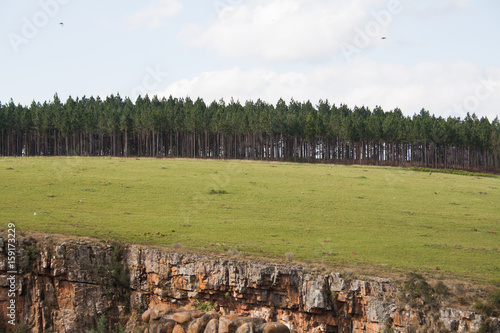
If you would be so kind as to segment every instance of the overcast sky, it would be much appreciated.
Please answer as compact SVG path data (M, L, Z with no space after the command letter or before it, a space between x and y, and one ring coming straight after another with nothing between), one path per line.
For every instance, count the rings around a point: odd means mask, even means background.
M493 119L500 114L500 0L151 0L147 1L113 0L46 0L34 1L0 0L0 102L6 103L12 98L15 103L30 104L32 100L43 102L51 100L56 92L64 102L68 97L105 96L118 93L135 99L138 94L195 98L202 97L207 103L222 98L227 102L232 97L241 101L262 99L274 105L279 99L317 102L327 99L332 103L373 107L380 105L387 111L398 107L407 115L418 113L423 107L438 116L464 117L468 112Z

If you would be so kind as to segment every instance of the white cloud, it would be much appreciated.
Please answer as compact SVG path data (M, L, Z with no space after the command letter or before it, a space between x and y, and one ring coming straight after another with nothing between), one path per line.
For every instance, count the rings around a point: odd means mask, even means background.
M161 26L167 18L171 17L179 13L182 8L182 4L177 0L156 0L147 8L137 12L131 16L128 20L128 25L131 30L134 30L144 25L151 28L156 28Z
M465 7L472 1L470 0L425 0L413 1L405 0L408 1L407 7L407 11L408 15L424 17L443 15L444 14L457 9Z
M159 95L169 96L170 95L182 97L182 96L203 97L207 102L223 98L228 100L232 97L239 99L243 102L250 99L257 100L258 98L271 101L279 98L280 94L288 89L292 92L298 89L307 87L307 77L299 73L292 73L277 74L276 72L263 69L254 69L247 71L242 71L238 66L227 70L205 72L191 79L183 79L168 86L165 91L159 93Z
M213 23L205 29L199 26L190 26L180 33L179 39L189 46L216 50L219 55L230 58L241 58L270 61L287 61L329 59L339 51L342 43L351 43L358 33L375 27L375 31L366 31L371 34L369 44L377 43L389 27L395 14L391 12L395 4L401 6L404 0L353 0L349 1L337 0L247 0L241 5L224 9ZM380 11L387 15L380 17Z
M500 66L481 69L469 63L461 62L450 65L429 62L410 67L393 64L381 64L363 59L358 59L346 65L335 65L319 67L302 72L278 73L272 70L260 69L243 70L237 67L220 71L205 72L191 79L183 79L168 86L166 90L157 94L161 96L181 96L202 97L207 103L222 98L227 101L232 97L241 101L261 99L274 104L280 97L288 101L292 98L302 101L310 100L314 103L322 99L329 99L330 103L374 107L380 104L386 111L399 107L406 115L412 115L425 108L435 115L462 117L468 112L487 117L492 121L500 112Z

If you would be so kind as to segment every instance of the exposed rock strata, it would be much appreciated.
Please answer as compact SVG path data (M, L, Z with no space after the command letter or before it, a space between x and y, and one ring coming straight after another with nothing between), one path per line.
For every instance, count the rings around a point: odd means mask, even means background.
M406 332L408 327L431 327L438 323L451 331L464 332L478 330L484 318L474 313L450 309L440 309L431 322L422 311L397 307L394 300L398 289L388 280L375 278L367 281L345 279L339 274L309 274L300 266L224 259L192 254L182 254L138 246L128 246L122 254L122 259L118 264L115 250L111 246L100 243L71 242L61 243L48 239L35 245L40 254L22 267L16 277L17 300L16 307L18 320L29 326L32 332L83 332L96 327L98 318L105 314L110 331L118 329L120 325L130 331L190 333L199 332L241 333L246 332L281 333L291 332L382 332L389 327L395 332ZM9 300L8 294L6 253L4 244L0 254L0 308L0 328L12 329L7 323L6 310ZM19 263L28 247L34 245L22 240L18 243ZM193 310L204 306L215 306L216 312ZM493 327L498 327L498 320L493 319Z

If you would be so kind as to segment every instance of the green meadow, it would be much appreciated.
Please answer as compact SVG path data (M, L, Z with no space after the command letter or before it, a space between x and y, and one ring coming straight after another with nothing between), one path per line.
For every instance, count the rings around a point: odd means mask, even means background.
M500 279L500 178L456 175L413 171L409 169L359 166L181 159L91 158L74 157L40 158L0 158L0 228L7 229L8 223L15 223L18 232L41 232L93 237L134 243L187 248L192 250L224 253L229 250L249 256L272 258L285 261L293 257L295 261L324 263L328 265L346 267L364 267L368 269L401 272L410 270L448 275L458 278L486 281Z

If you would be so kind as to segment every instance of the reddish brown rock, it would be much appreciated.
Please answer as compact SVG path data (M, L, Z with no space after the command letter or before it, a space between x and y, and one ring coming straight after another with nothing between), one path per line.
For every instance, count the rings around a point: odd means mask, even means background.
M196 319L189 324L187 331L187 333L203 333L208 323L213 319L217 319L221 316L218 313L214 312L210 312Z
M238 328L236 331L236 333L255 333L255 328L253 323L249 322L247 322L238 327Z
M39 249L39 255L28 268L21 268L16 280L16 318L25 323L30 331L44 333L50 329L57 332L84 332L94 328L98 314L105 313L110 326L127 322L127 331L137 328L147 329L151 333L163 332L172 333L176 327L185 331L213 333L234 333L238 330L265 333L286 330L283 326L263 325L265 321L280 321L293 332L302 333L317 331L326 332L379 331L388 324L398 331L404 331L410 326L423 330L425 325L435 327L441 321L450 330L457 329L464 332L476 330L488 319L474 313L449 309L427 313L422 309L408 309L396 303L397 288L388 280L372 278L367 281L346 278L337 273L310 273L298 266L242 260L229 260L197 254L179 253L141 246L127 246L120 263L129 276L117 287L107 264L114 260L112 246L104 243L65 239L63 243L51 236L50 241L42 239L36 242L18 237L15 249L21 257L28 247ZM225 315L239 313L247 317L227 316L218 320L188 306L198 304L198 300L209 302ZM7 242L0 237L0 281L7 281ZM7 309L9 285L4 282L0 286L0 309ZM7 311L0 311L0 330L8 320ZM110 293L111 284L117 288ZM158 304L145 311L150 304Z
M204 331L204 333L218 333L219 331L219 320L214 318L215 319L210 320L206 327Z
M263 325L262 326L261 328L263 333L290 333L290 329L285 325L281 323L275 322L271 322L273 323L267 323Z
M232 333L236 332L238 328L244 324L252 324L253 327L259 327L266 322L263 318L252 318L237 316L231 315L233 316L224 316L219 319L219 333ZM250 326L244 326L247 328Z
M173 330L172 333L185 333L185 331L183 327L179 325L176 325Z
M189 323L192 319L192 317L190 313L186 311L187 312L178 312L173 315L173 320L177 322L179 324L185 324Z
M173 333L174 327L177 325L175 321L171 320L167 320L162 326L160 332L161 333Z
M170 306L166 304L158 304L152 307L150 312L151 320L155 320L159 319L159 318L170 310Z
M143 313L141 317L142 321L147 322L149 322L151 315L151 309L146 310L144 313Z

